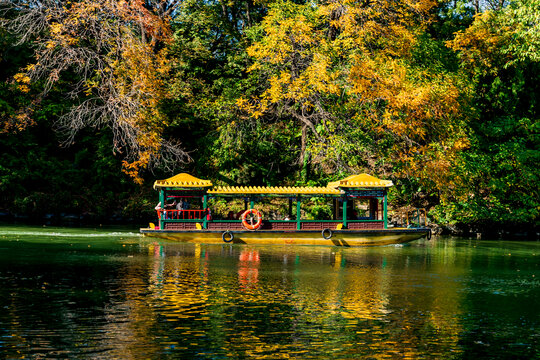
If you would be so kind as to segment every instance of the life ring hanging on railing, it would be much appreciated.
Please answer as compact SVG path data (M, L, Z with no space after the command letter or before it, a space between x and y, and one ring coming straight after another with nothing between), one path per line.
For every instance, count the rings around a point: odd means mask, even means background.
M262 222L262 216L260 212L258 210L254 209L250 209L245 211L242 215L241 220L242 218L242 225L247 229L251 230L255 230L259 228L261 226ZM250 223L248 223L248 217L249 215L253 215L249 220ZM257 221L253 224L254 217L256 217Z

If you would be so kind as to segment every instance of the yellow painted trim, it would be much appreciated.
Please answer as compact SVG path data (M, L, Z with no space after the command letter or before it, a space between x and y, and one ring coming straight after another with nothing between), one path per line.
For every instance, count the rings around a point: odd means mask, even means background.
M328 183L328 187L333 188L359 187L365 188L368 187L378 187L376 188L385 187L389 187L393 186L392 181L388 180L382 180L368 174L360 174L358 175L352 175L341 180L334 182Z
M287 194L294 195L298 194L307 195L340 195L343 193L338 189L323 187L273 187L251 186L239 186L235 187L227 186L218 186L207 192L210 194Z
M207 192L211 194L264 194L317 195L340 195L344 192L339 188L381 188L393 186L392 181L379 179L373 176L366 174L352 175L344 179L334 182L330 182L327 187L298 187L276 186L265 187L259 186L216 186ZM170 178L162 180L156 180L154 184L154 189L161 187L196 188L209 188L213 186L212 181L200 179L186 173L180 173Z
M163 180L159 180L155 181L154 185L154 189L158 187L170 187L193 188L212 187L213 185L210 180L205 180L197 178L189 174L185 173L180 173L170 178Z
M315 245L348 246L366 246L396 244L409 242L427 236L427 230L423 232L395 231L378 232L374 231L342 233L335 232L330 239L323 239L321 232L305 233L275 233L271 232L267 233L259 231L246 231L242 232L230 231L234 234L232 243L237 244L282 245ZM224 244L222 232L181 231L176 233L174 232L145 231L144 236L161 238L175 241L212 244Z

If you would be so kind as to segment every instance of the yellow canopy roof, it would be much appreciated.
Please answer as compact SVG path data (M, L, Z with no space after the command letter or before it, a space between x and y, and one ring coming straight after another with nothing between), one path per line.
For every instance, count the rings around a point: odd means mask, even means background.
M348 177L338 181L329 183L327 187L336 188L340 188L351 187L355 188L376 187L378 188L383 187L389 187L393 186L392 181L388 180L382 180L370 175L366 174L362 174L358 175L352 175Z
M212 187L213 185L210 180L203 180L186 173L180 173L170 178L163 180L159 180L155 181L154 185L154 189L158 187L170 187L193 188Z
M382 180L367 174L361 174L359 175L352 175L344 179L334 182L328 183L328 187L284 187L238 186L218 186L209 190L208 193L213 194L277 194L294 195L298 194L303 195L322 195L338 195L342 194L341 188L377 188L394 186L391 180ZM163 187L194 188L206 188L214 186L211 181L200 179L186 173L181 173L167 179L155 181L154 188Z
M296 195L298 194L307 195L311 194L316 195L324 194L335 195L340 195L342 192L338 189L326 187L280 187L242 186L237 186L233 187L227 186L218 186L207 192L210 194L285 194Z

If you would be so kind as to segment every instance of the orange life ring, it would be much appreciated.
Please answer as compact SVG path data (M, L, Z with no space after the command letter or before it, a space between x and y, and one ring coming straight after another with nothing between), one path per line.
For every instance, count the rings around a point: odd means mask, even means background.
M250 209L245 211L242 215L242 225L247 229L251 230L255 230L259 228L261 226L262 222L262 216L260 212L258 210L254 209ZM249 223L248 222L247 217L251 214L252 214L257 217L257 221L253 224L253 218L250 219L251 224Z

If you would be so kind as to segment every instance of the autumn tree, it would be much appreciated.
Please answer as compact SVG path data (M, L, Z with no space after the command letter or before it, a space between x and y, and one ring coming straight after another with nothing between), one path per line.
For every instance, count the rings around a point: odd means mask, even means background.
M140 183L139 171L157 165L174 166L190 158L177 142L165 140L162 135L168 123L159 105L168 96L165 81L169 71L166 49L166 45L170 40L170 16L178 2L164 1L122 1L100 0L62 1L46 0L29 2L17 1L2 2L11 12L13 19L7 23L8 28L19 36L19 43L31 43L35 52L35 61L13 77L22 91L29 91L29 85L42 86L41 90L36 96L33 106L23 110L12 120L11 125L29 124L32 120L32 112L42 99L61 81L72 84L66 95L75 104L57 119L56 129L64 135L64 145L72 144L81 129L88 127L98 128L109 127L113 133L113 150L124 157L124 171Z
M430 19L430 11L435 4L429 1L380 1L370 4L350 0L342 2L329 1L302 5L287 1L275 2L258 29L253 30L254 43L247 49L254 62L249 71L260 80L262 91L255 96L238 98L237 104L251 118L283 119L292 118L302 130L299 160L305 163L309 152L313 162L329 172L342 171L347 172L368 171L374 173L393 173L399 176L427 177L442 186L446 180L445 175L453 157L469 145L463 130L459 101L467 89L466 84L460 84L459 78L443 69L433 70L416 61L414 53Z

